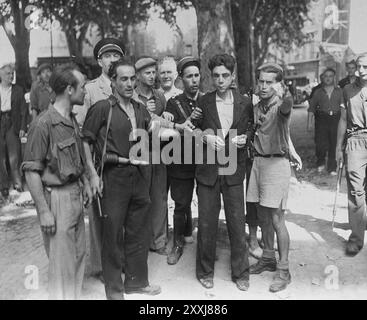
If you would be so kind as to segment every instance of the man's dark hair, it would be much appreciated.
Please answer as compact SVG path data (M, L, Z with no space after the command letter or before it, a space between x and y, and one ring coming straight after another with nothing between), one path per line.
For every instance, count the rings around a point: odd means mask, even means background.
M110 79L115 79L117 76L117 71L118 67L123 66L129 66L133 68L136 72L136 70L135 66L130 59L126 57L123 57L117 61L111 63L111 64L108 71L108 75Z
M219 54L214 56L209 60L208 65L208 67L211 72L213 71L215 67L222 66L223 66L229 70L230 70L231 73L233 73L235 69L236 62L235 58L228 54Z
M261 72L268 73L272 73L276 74L276 82L280 82L282 81L284 76L283 77L283 72L278 68L275 66L273 66L269 65L271 66L266 66L257 70L257 73L256 78L259 79L260 75Z
M55 69L50 78L49 84L57 96L58 95L63 94L65 90L69 85L73 87L74 88L76 88L78 84L78 80L75 76L73 72L74 71L78 71L78 68L72 65L65 65L67 66L62 66Z

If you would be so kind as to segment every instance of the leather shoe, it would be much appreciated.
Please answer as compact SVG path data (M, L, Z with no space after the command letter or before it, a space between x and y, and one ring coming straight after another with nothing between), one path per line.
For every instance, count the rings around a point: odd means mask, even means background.
M278 292L282 290L286 289L287 285L291 283L291 276L289 270L285 270L277 269L277 271L273 281L269 288L269 291L273 293Z
M260 274L263 272L268 271L272 272L276 271L277 267L277 264L276 259L271 259L261 258L257 263L251 266L250 267L249 272L250 270L250 274Z
M173 265L177 264L179 260L183 253L183 248L180 246L174 246L169 254L167 258L167 262L169 265Z
M235 281L237 288L242 291L248 291L249 287L249 280L244 279L240 279Z
M149 285L143 288L132 288L130 289L126 288L125 291L126 294L140 294L151 295L151 296L160 294L161 292L161 287L157 285Z
M348 241L346 245L346 254L349 256L354 256L358 254L360 250L360 248L356 243L349 241Z
M213 288L214 286L214 284L213 279L205 279L201 278L200 280L199 278L199 281L202 285L204 288L209 289Z

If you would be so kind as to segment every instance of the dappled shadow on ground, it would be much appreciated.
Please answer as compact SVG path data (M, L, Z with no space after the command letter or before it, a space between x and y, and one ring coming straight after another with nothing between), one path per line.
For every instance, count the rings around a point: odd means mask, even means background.
M286 221L293 223L297 225L306 231L310 236L312 238L318 241L318 239L315 234L319 235L329 246L334 248L343 249L345 245L345 239L337 234L332 228L332 222L325 220L316 218L312 216L308 215L293 213L288 211L286 215ZM350 228L349 223L336 223L335 221L334 228L336 229L349 230Z

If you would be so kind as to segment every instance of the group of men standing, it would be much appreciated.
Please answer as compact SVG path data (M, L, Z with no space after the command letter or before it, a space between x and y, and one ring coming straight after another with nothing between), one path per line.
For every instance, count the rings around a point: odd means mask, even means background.
M90 250L92 273L104 282L107 299L123 299L125 294L136 293L154 295L161 293L160 286L150 284L148 278L148 250L166 256L169 265L177 264L183 252L185 244L193 242L191 204L196 184L199 210L196 265L196 277L203 287L209 289L214 286L214 271L218 223L222 195L230 243L232 280L239 290L247 291L249 287L249 275L269 271L277 271L269 290L275 292L285 289L291 280L288 260L289 238L284 219L290 179L290 161L300 161L290 142L289 129L292 101L282 84L284 70L276 64L267 64L258 69L259 102L254 107L250 98L239 94L233 87L236 61L228 53L212 56L208 64L215 90L206 94L200 92L200 62L192 57L185 57L177 63L169 57L158 64L152 57L139 58L135 64L125 57L123 44L116 39L106 38L95 45L94 55L102 70L101 76L87 84L82 73L74 66L59 68L52 73L49 83L55 95L54 103L34 120L29 131L22 169L37 209L49 262L49 297L56 299L76 299L80 297L85 264L86 251L83 212L88 209L90 234ZM264 251L257 264L249 266L249 252L245 230L245 195L247 191L247 202L253 203L264 240ZM172 140L179 139L180 161L167 164L162 157L155 161L155 154L166 146L163 136L171 134ZM174 246L167 253L167 195L169 188L174 202ZM254 157L248 188L244 187L248 149L252 149ZM274 248L274 232L278 239L279 259L277 263ZM174 80L178 75L182 81L183 92L174 87ZM154 89L157 70L161 77L162 89ZM150 133L148 141L143 141L142 131ZM73 107L80 105L77 116L73 112ZM135 158L132 152L139 146L140 150ZM186 144L192 145L191 152L187 151ZM158 136L160 144L153 144Z

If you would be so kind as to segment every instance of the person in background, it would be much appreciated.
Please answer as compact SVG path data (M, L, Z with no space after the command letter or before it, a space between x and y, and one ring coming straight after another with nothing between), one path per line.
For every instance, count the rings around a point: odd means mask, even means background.
M325 168L325 162L326 154L328 155L327 170L331 175L335 176L336 174L337 165L335 157L335 153L337 140L337 130L340 117L340 107L343 103L343 94L341 89L335 85L335 69L329 68L323 72L322 79L322 87L316 90L309 102L309 117L314 115L315 131L316 157L317 157L317 169L319 173L323 172Z
M345 64L347 72L347 76L338 82L339 87L343 89L346 85L351 84L353 84L358 78L356 74L357 68L357 64L354 58L352 58Z
M42 112L48 109L49 105L53 103L55 99L55 94L49 84L49 81L52 73L52 69L51 65L47 63L41 64L37 70L37 79L32 85L30 93L30 102L32 113L32 118L33 120Z
M150 193L151 201L152 235L152 240L150 248L151 251L161 255L167 255L166 245L167 243L167 209L167 174L166 165L160 159L160 163L156 164L152 163L152 176ZM135 65L137 76L137 86L135 89L133 99L145 106L154 120L168 113L165 112L166 106L166 100L163 93L154 88L156 76L157 61L150 57L139 58ZM172 118L170 115L170 121ZM152 150L156 152L158 150Z
M346 140L345 155L346 174L348 193L348 212L349 222L352 231L350 236L346 245L346 254L352 256L358 254L363 247L366 227L366 190L365 192L366 180L367 152L367 53L362 53L357 60L357 69L359 78L353 83L348 85L343 89L344 101L341 110L341 117L339 122L338 131L336 153L336 160L339 163L344 161L344 145Z
M159 61L158 66L158 75L160 82L160 87L161 85L160 91L164 94L166 101L175 96L182 94L182 90L175 87L175 81L178 75L176 63L173 57L165 57Z
M20 86L13 84L14 74L14 67L8 63L0 69L0 77L1 81L0 86L0 102L1 106L0 115L0 190L3 197L6 198L9 196L9 190L11 182L10 176L8 172L7 163L9 164L10 168L13 185L15 190L19 192L23 191L22 183L20 174L21 150L20 139L25 136L27 128L27 115L28 109L24 97L24 91Z
M113 38L104 38L95 45L93 52L94 57L101 69L101 73L99 77L90 81L86 85L86 94L84 104L83 106L77 108L77 113L76 118L80 126L82 126L84 122L86 114L90 107L98 101L106 99L112 94L111 82L108 76L108 71L111 63L120 59L125 55L125 51L124 44L120 40Z
M88 206L93 198L86 170L86 159L78 125L72 112L73 105L83 105L85 93L85 83L84 76L74 67L67 66L56 70L51 76L50 84L56 95L55 102L44 112L32 122L28 137L22 169L25 173L26 180L38 214L46 252L49 259L48 280L49 299L75 300L79 298L81 294L86 258L86 244L83 205Z

